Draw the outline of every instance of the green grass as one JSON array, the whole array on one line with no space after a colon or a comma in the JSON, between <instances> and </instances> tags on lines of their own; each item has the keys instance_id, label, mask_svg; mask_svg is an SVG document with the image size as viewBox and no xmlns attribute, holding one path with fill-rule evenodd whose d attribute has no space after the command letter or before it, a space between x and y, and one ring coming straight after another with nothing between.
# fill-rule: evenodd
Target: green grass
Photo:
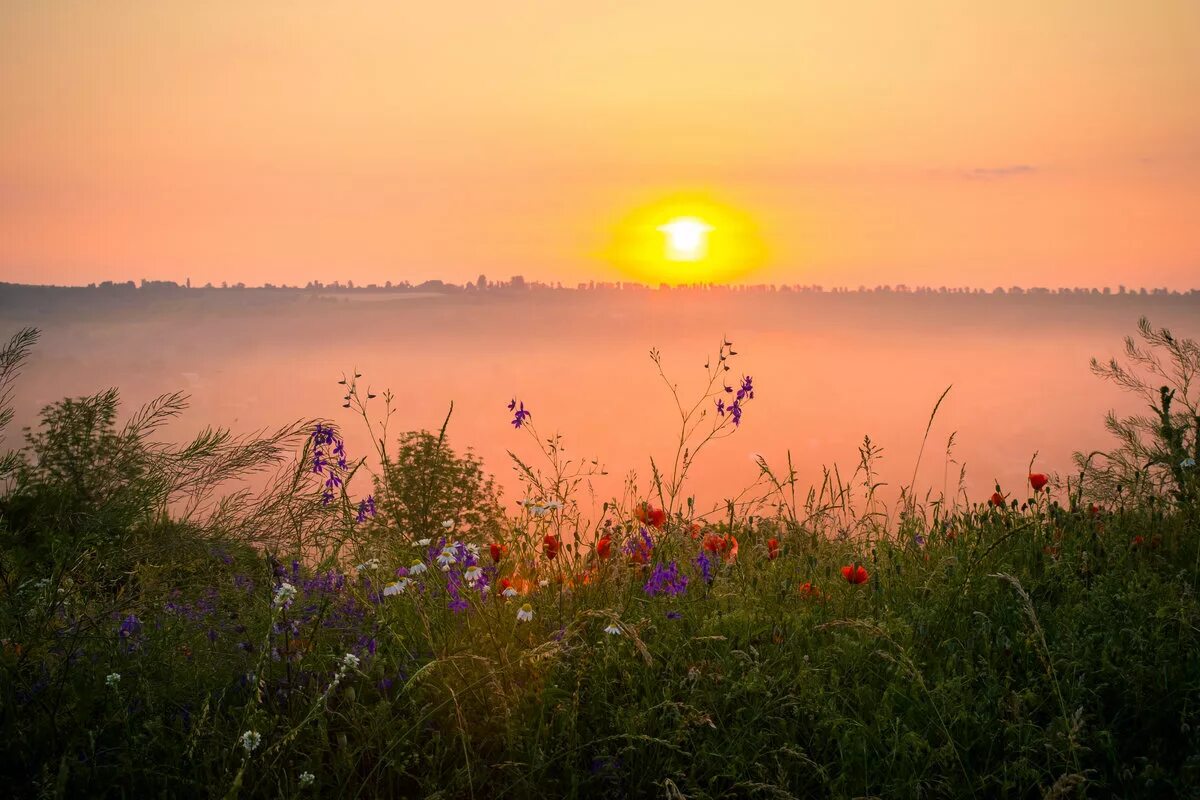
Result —
<instances>
[{"instance_id":1,"label":"green grass","mask_svg":"<svg viewBox=\"0 0 1200 800\"><path fill-rule=\"evenodd\" d=\"M612 555L600 558L590 527L576 545L569 536L582 522L569 500L587 469L561 462L552 439L545 471L518 460L537 497L568 499L564 509L529 508L496 520L489 491L481 525L418 531L395 527L382 494L379 516L357 524L349 483L325 506L308 466L315 441L306 422L250 442L207 431L196 444L168 448L150 441L162 407L119 429L114 393L51 407L27 449L10 461L0 512L0 781L19 796L410 797L482 798L603 797L1200 797L1200 513L1191 486L1092 505L1086 484L1042 491L1006 507L903 501L901 514L879 513L865 456L866 503L856 512L847 491L826 486L797 503L789 480L770 479L767 499L735 506L719 521L698 519L676 495L687 458L664 470L656 500L673 507L645 559L630 557L644 539L632 499L604 507ZM435 564L441 536L475 545L490 591L465 586L465 551L446 573ZM269 466L280 476L259 494L218 501L223 480ZM679 596L648 595L652 567L674 562L689 581ZM738 539L736 560L715 559L709 583L696 561L707 537ZM463 464L445 446L443 429L431 458L405 461L406 469ZM431 566L399 595L380 594L417 560ZM406 483L407 509L417 508L433 474ZM840 569L858 563L870 580L852 585ZM565 537L557 558L546 558L546 535ZM526 594L503 598L499 579L511 578ZM288 605L276 601L285 582L298 592ZM490 543L509 547L493 570ZM439 513L449 494L432 490ZM408 437L429 452L433 439ZM361 463L340 470L348 482ZM517 620L526 602L534 619Z\"/></svg>"}]
</instances>

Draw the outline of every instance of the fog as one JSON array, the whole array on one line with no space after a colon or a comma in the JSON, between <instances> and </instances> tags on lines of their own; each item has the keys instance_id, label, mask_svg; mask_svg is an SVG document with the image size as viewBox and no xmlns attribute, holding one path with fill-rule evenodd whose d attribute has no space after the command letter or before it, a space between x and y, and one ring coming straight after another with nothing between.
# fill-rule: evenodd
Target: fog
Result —
<instances>
[{"instance_id":1,"label":"fog","mask_svg":"<svg viewBox=\"0 0 1200 800\"><path fill-rule=\"evenodd\" d=\"M781 467L789 450L803 485L820 481L822 464L853 471L864 434L884 450L878 466L889 502L911 477L930 412L945 388L952 386L934 421L917 480L918 491L953 491L963 465L969 499L983 500L997 480L1006 491L1022 491L1031 458L1037 471L1068 475L1072 452L1109 446L1102 422L1106 410L1139 411L1137 400L1090 374L1089 358L1117 356L1140 316L1194 338L1200 317L1200 295L1040 295L552 290L382 293L263 290L58 290L0 286L0 335L34 324L44 335L15 389L16 426L32 424L47 402L118 386L126 413L162 393L184 389L191 397L191 409L162 435L180 440L211 424L247 433L298 418L324 417L343 428L352 457L369 447L361 421L342 408L341 376L356 369L375 392L390 387L398 399L391 431L439 428L452 401L449 441L457 450L472 446L512 501L522 495L506 451L535 458L533 441L511 426L507 405L513 397L526 403L540 434L561 433L570 454L603 462L609 474L594 483L597 500L618 493L629 470L647 487L650 457L669 463L678 442L678 412L648 353L654 347L685 401L704 388L704 364L725 338L735 344L730 379L752 375L756 393L736 434L702 451L686 488L704 509L738 493L757 478L756 454ZM945 447L952 432L956 441L949 462Z\"/></svg>"}]
</instances>

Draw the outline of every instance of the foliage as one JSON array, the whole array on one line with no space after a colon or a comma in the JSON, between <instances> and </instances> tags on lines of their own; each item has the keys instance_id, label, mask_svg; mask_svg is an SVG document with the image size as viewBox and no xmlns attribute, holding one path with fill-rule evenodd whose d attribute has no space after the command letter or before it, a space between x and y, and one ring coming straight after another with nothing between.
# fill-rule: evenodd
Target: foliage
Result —
<instances>
[{"instance_id":1,"label":"foliage","mask_svg":"<svg viewBox=\"0 0 1200 800\"><path fill-rule=\"evenodd\" d=\"M572 540L574 518L560 493L586 484L588 462L572 465L550 448L548 470L528 469L533 496L517 515L496 518L500 531L469 521L421 538L376 535L392 523L350 492L356 469L339 436L323 423L280 438L228 439L218 432L179 448L150 435L178 403L166 399L119 426L115 392L49 406L0 505L0 780L18 796L689 797L1193 797L1200 793L1200 564L1194 495L1086 508L1047 485L1013 501L922 504L906 493L899 518L882 510L872 465L879 447L865 441L860 470L846 483L835 472L805 497L795 491L795 474L767 479L764 495L714 519L653 509L637 496L608 504L595 536ZM404 490L437 531L442 477L483 467L424 432L407 436L382 471L416 469ZM253 498L223 506L219 482L272 466L276 473ZM346 548L365 556L353 567Z\"/></svg>"},{"instance_id":2,"label":"foliage","mask_svg":"<svg viewBox=\"0 0 1200 800\"><path fill-rule=\"evenodd\" d=\"M1094 497L1111 502L1143 502L1150 498L1169 498L1185 505L1195 502L1200 491L1200 471L1196 466L1200 458L1200 344L1189 338L1178 338L1165 328L1155 330L1144 316L1137 325L1141 345L1131 336L1125 339L1126 365L1114 358L1105 363L1092 359L1093 372L1141 398L1152 413L1121 417L1110 411L1104 423L1119 443L1108 452L1077 453L1075 459L1084 483Z\"/></svg>"},{"instance_id":3,"label":"foliage","mask_svg":"<svg viewBox=\"0 0 1200 800\"><path fill-rule=\"evenodd\" d=\"M485 537L498 535L503 512L499 503L499 493L491 476L484 472L481 461L469 449L462 454L456 453L446 440L444 431L440 435L422 430L402 433L397 438L395 454L390 457L381 475L375 478L375 496L388 513L390 523L409 538L422 538L441 531L442 521L453 520L461 527Z\"/></svg>"}]
</instances>

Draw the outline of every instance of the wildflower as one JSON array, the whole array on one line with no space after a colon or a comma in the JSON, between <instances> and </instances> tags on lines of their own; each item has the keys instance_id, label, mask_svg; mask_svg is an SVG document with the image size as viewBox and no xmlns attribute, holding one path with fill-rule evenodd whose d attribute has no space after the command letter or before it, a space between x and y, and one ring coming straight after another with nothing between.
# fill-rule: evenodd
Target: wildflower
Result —
<instances>
[{"instance_id":1,"label":"wildflower","mask_svg":"<svg viewBox=\"0 0 1200 800\"><path fill-rule=\"evenodd\" d=\"M729 413L735 427L740 426L741 417L743 412L740 401L736 400L729 407Z\"/></svg>"},{"instance_id":2,"label":"wildflower","mask_svg":"<svg viewBox=\"0 0 1200 800\"><path fill-rule=\"evenodd\" d=\"M1180 468L1186 469L1195 468L1197 463L1195 458L1191 457L1187 457L1180 462Z\"/></svg>"},{"instance_id":3,"label":"wildflower","mask_svg":"<svg viewBox=\"0 0 1200 800\"><path fill-rule=\"evenodd\" d=\"M604 632L609 635L620 635L622 631L618 625L614 623L610 623L607 627L604 628Z\"/></svg>"},{"instance_id":4,"label":"wildflower","mask_svg":"<svg viewBox=\"0 0 1200 800\"><path fill-rule=\"evenodd\" d=\"M513 426L518 429L522 427L531 416L531 413L525 409L522 401L514 412L514 417L512 421ZM517 401L513 400L509 405L509 410L512 412L517 405Z\"/></svg>"},{"instance_id":5,"label":"wildflower","mask_svg":"<svg viewBox=\"0 0 1200 800\"><path fill-rule=\"evenodd\" d=\"M772 537L767 540L767 551L769 560L774 560L778 557L780 550L779 542L777 538Z\"/></svg>"},{"instance_id":6,"label":"wildflower","mask_svg":"<svg viewBox=\"0 0 1200 800\"><path fill-rule=\"evenodd\" d=\"M675 610L671 610L666 612L666 618L669 620L677 620L682 617L682 613Z\"/></svg>"},{"instance_id":7,"label":"wildflower","mask_svg":"<svg viewBox=\"0 0 1200 800\"><path fill-rule=\"evenodd\" d=\"M726 408L723 397L716 400L716 410L719 416L724 417L726 412Z\"/></svg>"},{"instance_id":8,"label":"wildflower","mask_svg":"<svg viewBox=\"0 0 1200 800\"><path fill-rule=\"evenodd\" d=\"M452 546L443 547L442 553L437 558L438 565L448 569L448 567L456 562L457 558L456 548Z\"/></svg>"},{"instance_id":9,"label":"wildflower","mask_svg":"<svg viewBox=\"0 0 1200 800\"><path fill-rule=\"evenodd\" d=\"M745 376L736 394L736 401L740 401L754 398L754 392L751 376Z\"/></svg>"},{"instance_id":10,"label":"wildflower","mask_svg":"<svg viewBox=\"0 0 1200 800\"><path fill-rule=\"evenodd\" d=\"M989 506L993 506L999 508L1005 507L1006 503L1005 496L997 489L988 500Z\"/></svg>"},{"instance_id":11,"label":"wildflower","mask_svg":"<svg viewBox=\"0 0 1200 800\"><path fill-rule=\"evenodd\" d=\"M704 550L714 553L720 552L724 546L725 543L723 538L715 534L710 533L704 537L702 544Z\"/></svg>"},{"instance_id":12,"label":"wildflower","mask_svg":"<svg viewBox=\"0 0 1200 800\"><path fill-rule=\"evenodd\" d=\"M647 503L643 503L635 510L635 517L637 521L644 524L648 524L657 529L661 529L666 521L666 513L664 509L652 506Z\"/></svg>"},{"instance_id":13,"label":"wildflower","mask_svg":"<svg viewBox=\"0 0 1200 800\"><path fill-rule=\"evenodd\" d=\"M382 593L385 597L398 595L404 592L412 581L409 578L405 577L397 581L388 584L383 588Z\"/></svg>"},{"instance_id":14,"label":"wildflower","mask_svg":"<svg viewBox=\"0 0 1200 800\"><path fill-rule=\"evenodd\" d=\"M452 529L455 524L455 520L451 519L447 519L442 521L441 525L443 529L448 531Z\"/></svg>"},{"instance_id":15,"label":"wildflower","mask_svg":"<svg viewBox=\"0 0 1200 800\"><path fill-rule=\"evenodd\" d=\"M356 572L360 572L368 570L378 570L381 566L381 561L377 558L372 558L367 561L356 566Z\"/></svg>"},{"instance_id":16,"label":"wildflower","mask_svg":"<svg viewBox=\"0 0 1200 800\"><path fill-rule=\"evenodd\" d=\"M489 548L491 557L494 563L498 563L503 557L507 549L507 547L498 543L490 543Z\"/></svg>"},{"instance_id":17,"label":"wildflower","mask_svg":"<svg viewBox=\"0 0 1200 800\"><path fill-rule=\"evenodd\" d=\"M463 576L469 585L474 586L482 576L483 572L482 568L477 565L470 566L464 571Z\"/></svg>"},{"instance_id":18,"label":"wildflower","mask_svg":"<svg viewBox=\"0 0 1200 800\"><path fill-rule=\"evenodd\" d=\"M533 611L532 606L528 603L526 603L517 611L517 620L520 622L530 622L533 618Z\"/></svg>"},{"instance_id":19,"label":"wildflower","mask_svg":"<svg viewBox=\"0 0 1200 800\"><path fill-rule=\"evenodd\" d=\"M505 597L508 598L514 597L518 595L518 591L514 587L510 585L505 585L501 594Z\"/></svg>"},{"instance_id":20,"label":"wildflower","mask_svg":"<svg viewBox=\"0 0 1200 800\"><path fill-rule=\"evenodd\" d=\"M277 608L289 608L296 596L297 591L293 585L287 582L284 582L276 589L273 601L273 605Z\"/></svg>"},{"instance_id":21,"label":"wildflower","mask_svg":"<svg viewBox=\"0 0 1200 800\"><path fill-rule=\"evenodd\" d=\"M1141 535L1135 535L1131 541L1131 547L1134 548L1139 547L1143 545L1145 541L1144 537Z\"/></svg>"},{"instance_id":22,"label":"wildflower","mask_svg":"<svg viewBox=\"0 0 1200 800\"><path fill-rule=\"evenodd\" d=\"M432 540L429 538L425 538L414 541L414 546L419 547L428 547L431 543Z\"/></svg>"},{"instance_id":23,"label":"wildflower","mask_svg":"<svg viewBox=\"0 0 1200 800\"><path fill-rule=\"evenodd\" d=\"M546 558L552 560L556 557L562 544L558 537L552 534L548 534L543 538L544 551Z\"/></svg>"},{"instance_id":24,"label":"wildflower","mask_svg":"<svg viewBox=\"0 0 1200 800\"><path fill-rule=\"evenodd\" d=\"M727 564L731 564L738 559L739 545L737 538L731 534L727 538L725 552L725 560Z\"/></svg>"},{"instance_id":25,"label":"wildflower","mask_svg":"<svg viewBox=\"0 0 1200 800\"><path fill-rule=\"evenodd\" d=\"M354 669L358 668L360 664L360 660L359 657L351 653L347 653L343 655L342 666L343 670Z\"/></svg>"},{"instance_id":26,"label":"wildflower","mask_svg":"<svg viewBox=\"0 0 1200 800\"><path fill-rule=\"evenodd\" d=\"M550 583L548 579L543 578L538 581L539 587L543 588L547 587Z\"/></svg>"},{"instance_id":27,"label":"wildflower","mask_svg":"<svg viewBox=\"0 0 1200 800\"><path fill-rule=\"evenodd\" d=\"M545 503L544 508L548 511L559 511L564 508L564 504L559 500L555 499Z\"/></svg>"},{"instance_id":28,"label":"wildflower","mask_svg":"<svg viewBox=\"0 0 1200 800\"><path fill-rule=\"evenodd\" d=\"M597 556L602 559L606 559L610 557L611 553L612 539L610 535L606 534L597 541L596 548Z\"/></svg>"},{"instance_id":29,"label":"wildflower","mask_svg":"<svg viewBox=\"0 0 1200 800\"><path fill-rule=\"evenodd\" d=\"M142 624L139 618L135 614L131 614L123 619L118 629L118 635L120 639L127 640L136 638L141 632L142 628ZM131 644L132 647L136 646Z\"/></svg>"},{"instance_id":30,"label":"wildflower","mask_svg":"<svg viewBox=\"0 0 1200 800\"><path fill-rule=\"evenodd\" d=\"M376 516L376 507L374 499L372 495L368 495L365 500L360 501L356 522L360 523L364 521L368 516L372 517Z\"/></svg>"},{"instance_id":31,"label":"wildflower","mask_svg":"<svg viewBox=\"0 0 1200 800\"><path fill-rule=\"evenodd\" d=\"M258 732L251 730L246 730L240 738L241 743L247 754L251 753L258 747L261 742L261 736Z\"/></svg>"},{"instance_id":32,"label":"wildflower","mask_svg":"<svg viewBox=\"0 0 1200 800\"><path fill-rule=\"evenodd\" d=\"M316 777L310 772L304 771L299 776L299 783L302 787L306 787L312 784Z\"/></svg>"},{"instance_id":33,"label":"wildflower","mask_svg":"<svg viewBox=\"0 0 1200 800\"><path fill-rule=\"evenodd\" d=\"M121 679L120 673L114 672L105 677L105 682L107 686L113 689L117 688Z\"/></svg>"},{"instance_id":34,"label":"wildflower","mask_svg":"<svg viewBox=\"0 0 1200 800\"><path fill-rule=\"evenodd\" d=\"M644 592L651 597L660 594L667 594L673 596L677 596L685 591L689 579L680 573L677 565L673 560L668 566L664 566L661 562L656 565L650 577L644 587Z\"/></svg>"},{"instance_id":35,"label":"wildflower","mask_svg":"<svg viewBox=\"0 0 1200 800\"><path fill-rule=\"evenodd\" d=\"M408 571L410 575L418 575L426 571L427 567L424 562L416 561L409 567Z\"/></svg>"},{"instance_id":36,"label":"wildflower","mask_svg":"<svg viewBox=\"0 0 1200 800\"><path fill-rule=\"evenodd\" d=\"M1028 477L1031 487L1035 493L1041 490L1048 482L1048 477L1042 473L1030 473Z\"/></svg>"},{"instance_id":37,"label":"wildflower","mask_svg":"<svg viewBox=\"0 0 1200 800\"><path fill-rule=\"evenodd\" d=\"M711 583L713 579L712 566L712 561L708 555L702 550L694 562L701 570L702 577L705 582Z\"/></svg>"},{"instance_id":38,"label":"wildflower","mask_svg":"<svg viewBox=\"0 0 1200 800\"><path fill-rule=\"evenodd\" d=\"M859 565L849 565L841 567L841 572L844 578L850 583L856 585L866 583L869 578L869 574L863 566Z\"/></svg>"},{"instance_id":39,"label":"wildflower","mask_svg":"<svg viewBox=\"0 0 1200 800\"><path fill-rule=\"evenodd\" d=\"M821 592L819 588L815 586L810 582L805 582L799 586L799 592L803 597L816 599L821 596Z\"/></svg>"}]
</instances>

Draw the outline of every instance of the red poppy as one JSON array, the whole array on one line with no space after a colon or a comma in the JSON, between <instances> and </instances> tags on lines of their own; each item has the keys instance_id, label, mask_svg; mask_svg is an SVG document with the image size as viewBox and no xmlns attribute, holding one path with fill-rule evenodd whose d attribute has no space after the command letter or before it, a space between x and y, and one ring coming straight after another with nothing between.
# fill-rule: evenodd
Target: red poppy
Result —
<instances>
[{"instance_id":1,"label":"red poppy","mask_svg":"<svg viewBox=\"0 0 1200 800\"><path fill-rule=\"evenodd\" d=\"M720 552L725 545L725 541L722 537L711 533L704 536L702 545L703 549L713 553Z\"/></svg>"},{"instance_id":2,"label":"red poppy","mask_svg":"<svg viewBox=\"0 0 1200 800\"><path fill-rule=\"evenodd\" d=\"M1094 503L1092 503L1089 508L1089 515L1093 518L1098 517L1100 513L1100 509L1098 505Z\"/></svg>"},{"instance_id":3,"label":"red poppy","mask_svg":"<svg viewBox=\"0 0 1200 800\"><path fill-rule=\"evenodd\" d=\"M602 559L610 558L612 542L611 536L606 534L597 541L596 548L597 555Z\"/></svg>"},{"instance_id":4,"label":"red poppy","mask_svg":"<svg viewBox=\"0 0 1200 800\"><path fill-rule=\"evenodd\" d=\"M496 543L491 543L489 546L491 558L492 558L493 562L498 563L502 558L508 549L507 546Z\"/></svg>"},{"instance_id":5,"label":"red poppy","mask_svg":"<svg viewBox=\"0 0 1200 800\"><path fill-rule=\"evenodd\" d=\"M726 563L732 564L737 558L739 550L739 544L737 538L730 534L726 539L724 550Z\"/></svg>"},{"instance_id":6,"label":"red poppy","mask_svg":"<svg viewBox=\"0 0 1200 800\"><path fill-rule=\"evenodd\" d=\"M689 532L693 541L699 538L701 534L702 530L702 525L698 522L692 522L689 528Z\"/></svg>"},{"instance_id":7,"label":"red poppy","mask_svg":"<svg viewBox=\"0 0 1200 800\"><path fill-rule=\"evenodd\" d=\"M1138 547L1143 545L1145 541L1144 537L1141 535L1135 535L1131 542L1131 547Z\"/></svg>"},{"instance_id":8,"label":"red poppy","mask_svg":"<svg viewBox=\"0 0 1200 800\"><path fill-rule=\"evenodd\" d=\"M780 550L779 543L777 538L771 537L767 542L767 551L769 560L774 560L778 557Z\"/></svg>"},{"instance_id":9,"label":"red poppy","mask_svg":"<svg viewBox=\"0 0 1200 800\"><path fill-rule=\"evenodd\" d=\"M1057 559L1060 553L1060 547L1047 545L1043 547L1043 552L1053 558Z\"/></svg>"},{"instance_id":10,"label":"red poppy","mask_svg":"<svg viewBox=\"0 0 1200 800\"><path fill-rule=\"evenodd\" d=\"M856 585L866 583L869 578L869 574L863 566L859 565L849 565L841 567L841 572L844 578L850 583Z\"/></svg>"},{"instance_id":11,"label":"red poppy","mask_svg":"<svg viewBox=\"0 0 1200 800\"><path fill-rule=\"evenodd\" d=\"M811 582L805 582L799 586L799 593L806 598L820 598L821 592L819 588L815 586L813 586Z\"/></svg>"},{"instance_id":12,"label":"red poppy","mask_svg":"<svg viewBox=\"0 0 1200 800\"><path fill-rule=\"evenodd\" d=\"M548 533L543 540L545 556L549 559L554 559L558 554L561 544L558 537Z\"/></svg>"},{"instance_id":13,"label":"red poppy","mask_svg":"<svg viewBox=\"0 0 1200 800\"><path fill-rule=\"evenodd\" d=\"M994 506L998 508L1002 508L1006 506L1006 501L1004 495L997 491L989 498L988 502L989 506Z\"/></svg>"},{"instance_id":14,"label":"red poppy","mask_svg":"<svg viewBox=\"0 0 1200 800\"><path fill-rule=\"evenodd\" d=\"M1031 486L1034 492L1038 492L1048 484L1048 477L1042 473L1030 473L1028 477Z\"/></svg>"},{"instance_id":15,"label":"red poppy","mask_svg":"<svg viewBox=\"0 0 1200 800\"><path fill-rule=\"evenodd\" d=\"M635 516L638 521L644 524L648 524L655 528L662 528L666 520L666 514L663 509L652 506L647 503L641 503L635 511Z\"/></svg>"}]
</instances>

